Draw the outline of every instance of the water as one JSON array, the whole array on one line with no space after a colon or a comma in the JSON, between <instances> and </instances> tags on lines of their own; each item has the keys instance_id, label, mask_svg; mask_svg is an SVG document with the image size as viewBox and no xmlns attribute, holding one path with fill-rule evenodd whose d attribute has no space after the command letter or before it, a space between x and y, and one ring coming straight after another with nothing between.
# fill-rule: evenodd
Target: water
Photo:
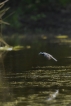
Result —
<instances>
[{"instance_id":1,"label":"water","mask_svg":"<svg viewBox=\"0 0 71 106\"><path fill-rule=\"evenodd\" d=\"M0 53L1 54L0 57L0 106L71 106L71 57L70 59L71 53L71 49L70 45L58 43L46 43L44 40L42 43L42 41L33 45L34 44L27 45L27 42L24 49L19 51L4 52L4 51ZM38 55L38 54L40 51L44 51L49 53L53 55L58 61L59 62L55 62L54 60L47 60L47 59L43 57ZM58 91L57 95L56 92L56 91ZM52 96L54 95L55 97Z\"/></svg>"}]
</instances>

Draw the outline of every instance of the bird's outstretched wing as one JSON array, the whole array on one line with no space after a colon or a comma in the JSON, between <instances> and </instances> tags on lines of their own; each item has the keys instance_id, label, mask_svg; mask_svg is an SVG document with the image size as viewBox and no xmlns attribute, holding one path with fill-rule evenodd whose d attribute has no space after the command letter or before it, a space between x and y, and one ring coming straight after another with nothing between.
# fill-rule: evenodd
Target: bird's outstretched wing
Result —
<instances>
[{"instance_id":1,"label":"bird's outstretched wing","mask_svg":"<svg viewBox=\"0 0 71 106\"><path fill-rule=\"evenodd\" d=\"M51 54L51 58L56 61L58 60L56 59L55 59Z\"/></svg>"},{"instance_id":2,"label":"bird's outstretched wing","mask_svg":"<svg viewBox=\"0 0 71 106\"><path fill-rule=\"evenodd\" d=\"M51 59L55 60L56 61L58 60L54 58L51 54L47 53L46 52L44 56L46 57L46 58L50 60Z\"/></svg>"}]
</instances>

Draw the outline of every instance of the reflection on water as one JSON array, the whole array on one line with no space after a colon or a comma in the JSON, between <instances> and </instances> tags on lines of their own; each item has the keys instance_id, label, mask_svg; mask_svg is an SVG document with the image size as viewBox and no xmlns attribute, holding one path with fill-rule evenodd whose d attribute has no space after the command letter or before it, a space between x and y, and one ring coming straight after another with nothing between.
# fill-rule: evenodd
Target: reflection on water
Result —
<instances>
[{"instance_id":1,"label":"reflection on water","mask_svg":"<svg viewBox=\"0 0 71 106\"><path fill-rule=\"evenodd\" d=\"M33 46L34 45L30 45L28 50L26 47L25 49L19 51L15 51L5 52L1 53L0 58L0 105L3 106L42 106L70 106L71 104L71 63L71 59L67 57L70 57L71 53L70 47L67 45L51 44L47 44L49 43L45 42L44 45L39 45L37 48L37 44ZM41 51L49 52L48 51L58 59L58 62L51 60L50 61L45 58L38 55L38 53ZM48 100L49 98L53 98L49 100ZM27 47L27 45L25 46Z\"/></svg>"},{"instance_id":2,"label":"reflection on water","mask_svg":"<svg viewBox=\"0 0 71 106\"><path fill-rule=\"evenodd\" d=\"M7 53L7 51L0 51L0 104L1 106L3 102L6 102L10 100L11 102L12 98L11 89L9 88L9 84L7 82L4 78L5 78L5 72L4 63L3 63L6 55Z\"/></svg>"}]
</instances>

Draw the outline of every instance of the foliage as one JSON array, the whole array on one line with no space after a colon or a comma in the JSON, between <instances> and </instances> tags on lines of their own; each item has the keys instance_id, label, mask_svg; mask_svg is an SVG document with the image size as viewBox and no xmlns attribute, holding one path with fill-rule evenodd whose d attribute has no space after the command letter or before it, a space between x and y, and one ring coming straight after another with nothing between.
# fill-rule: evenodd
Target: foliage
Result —
<instances>
[{"instance_id":1,"label":"foliage","mask_svg":"<svg viewBox=\"0 0 71 106\"><path fill-rule=\"evenodd\" d=\"M29 20L30 23L31 20L35 21L40 20L45 17L45 12L52 11L60 11L60 9L66 9L70 7L71 7L70 4L71 6L71 0L9 0L10 1L7 0L5 1L8 1L7 6L10 6L11 9L9 10L9 14L13 13L13 15L8 18L10 19L6 18L6 20L10 23L12 24L10 25L17 29L21 28L23 23L21 22L24 21L26 22L24 23L28 23L25 21ZM27 16L27 17L25 20L24 17ZM28 16L29 14L29 18Z\"/></svg>"},{"instance_id":2,"label":"foliage","mask_svg":"<svg viewBox=\"0 0 71 106\"><path fill-rule=\"evenodd\" d=\"M10 46L2 39L2 24L8 24L9 26L9 23L3 21L2 18L5 13L9 8L5 8L5 9L0 10L0 27L1 25L0 30L0 46L2 46L2 44L6 46ZM0 3L0 9L3 7L8 0L4 0L6 1Z\"/></svg>"},{"instance_id":3,"label":"foliage","mask_svg":"<svg viewBox=\"0 0 71 106\"><path fill-rule=\"evenodd\" d=\"M5 8L5 9L0 10L0 24L8 24L9 26L9 23L3 21L2 18L5 13L9 8ZM0 3L0 9L3 7L8 0L4 0L6 1Z\"/></svg>"}]
</instances>

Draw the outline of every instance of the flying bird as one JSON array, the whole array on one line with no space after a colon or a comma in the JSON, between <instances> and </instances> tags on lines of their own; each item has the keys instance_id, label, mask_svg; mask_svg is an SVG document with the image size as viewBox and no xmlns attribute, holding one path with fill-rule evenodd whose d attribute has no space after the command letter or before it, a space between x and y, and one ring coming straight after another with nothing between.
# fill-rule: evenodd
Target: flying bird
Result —
<instances>
[{"instance_id":1,"label":"flying bird","mask_svg":"<svg viewBox=\"0 0 71 106\"><path fill-rule=\"evenodd\" d=\"M58 60L54 58L51 54L44 52L40 52L39 55L43 55L45 57L50 60L51 59L55 60L56 61Z\"/></svg>"}]
</instances>

